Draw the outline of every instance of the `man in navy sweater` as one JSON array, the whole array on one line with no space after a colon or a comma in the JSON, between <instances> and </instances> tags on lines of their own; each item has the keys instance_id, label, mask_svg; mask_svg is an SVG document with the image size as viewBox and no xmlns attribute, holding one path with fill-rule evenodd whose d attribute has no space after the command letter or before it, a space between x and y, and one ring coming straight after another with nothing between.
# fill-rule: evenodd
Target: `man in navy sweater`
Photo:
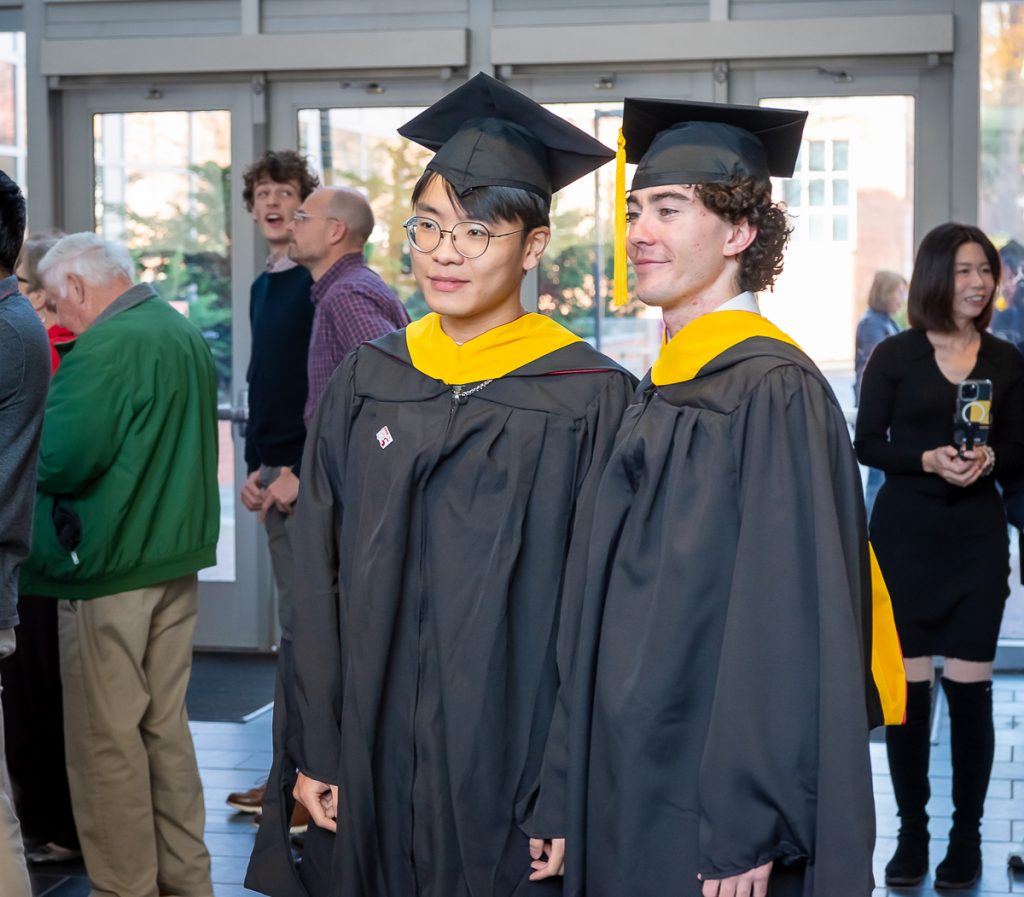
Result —
<instances>
[{"instance_id":1,"label":"man in navy sweater","mask_svg":"<svg viewBox=\"0 0 1024 897\"><path fill-rule=\"evenodd\" d=\"M308 392L307 359L314 309L310 297L311 273L288 258L289 230L292 214L320 183L305 158L292 150L265 152L243 172L243 200L269 247L266 267L251 286L250 311L252 346L247 376L249 413L246 433L245 456L248 473L240 498L246 508L258 514L265 526L278 596L278 615L284 639L291 628L291 551L288 534L290 518L275 502L281 489L297 478L306 431L302 415ZM262 807L265 785L230 795L227 804L242 812L259 813Z\"/></svg>"}]
</instances>

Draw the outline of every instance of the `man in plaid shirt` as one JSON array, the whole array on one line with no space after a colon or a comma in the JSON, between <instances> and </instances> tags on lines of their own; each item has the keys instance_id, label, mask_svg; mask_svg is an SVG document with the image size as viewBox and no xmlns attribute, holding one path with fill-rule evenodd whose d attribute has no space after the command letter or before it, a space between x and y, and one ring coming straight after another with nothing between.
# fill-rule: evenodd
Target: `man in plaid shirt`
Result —
<instances>
[{"instance_id":1,"label":"man in plaid shirt","mask_svg":"<svg viewBox=\"0 0 1024 897\"><path fill-rule=\"evenodd\" d=\"M313 192L293 215L289 257L309 270L314 280L311 296L315 309L308 359L309 391L304 414L307 427L330 377L346 355L360 344L407 325L409 318L404 306L376 272L367 266L363 257L363 248L374 226L373 213L367 200L356 190L343 187L326 187Z\"/></svg>"}]
</instances>

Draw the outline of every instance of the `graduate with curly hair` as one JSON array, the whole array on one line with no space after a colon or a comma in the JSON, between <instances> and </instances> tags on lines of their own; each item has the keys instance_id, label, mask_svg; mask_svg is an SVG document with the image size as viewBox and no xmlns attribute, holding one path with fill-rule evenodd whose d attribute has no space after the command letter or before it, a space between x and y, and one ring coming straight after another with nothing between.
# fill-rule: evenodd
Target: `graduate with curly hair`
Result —
<instances>
[{"instance_id":1,"label":"graduate with curly hair","mask_svg":"<svg viewBox=\"0 0 1024 897\"><path fill-rule=\"evenodd\" d=\"M625 249L636 273L636 296L663 312L667 341L624 419L596 499L570 718L566 894L594 897L765 897L865 897L870 893L874 821L868 743L869 727L902 714L902 668L895 654L895 699L885 708L887 693L872 677L872 570L858 468L842 411L821 372L789 337L760 315L755 292L770 287L780 271L789 229L784 209L772 202L770 176L791 176L807 114L793 111L626 98L623 124L624 160L639 163L625 206Z\"/></svg>"}]
</instances>

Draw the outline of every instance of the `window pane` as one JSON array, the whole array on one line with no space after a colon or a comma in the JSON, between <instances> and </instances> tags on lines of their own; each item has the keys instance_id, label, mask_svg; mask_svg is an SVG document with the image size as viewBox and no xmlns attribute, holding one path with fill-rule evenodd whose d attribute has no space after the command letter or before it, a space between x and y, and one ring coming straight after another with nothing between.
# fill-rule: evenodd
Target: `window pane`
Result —
<instances>
[{"instance_id":1,"label":"window pane","mask_svg":"<svg viewBox=\"0 0 1024 897\"><path fill-rule=\"evenodd\" d=\"M848 141L842 140L833 141L833 162L832 169L835 171L848 171L848 161L849 145Z\"/></svg>"},{"instance_id":2,"label":"window pane","mask_svg":"<svg viewBox=\"0 0 1024 897\"><path fill-rule=\"evenodd\" d=\"M825 181L822 179L813 179L808 181L808 201L811 206L821 206L825 205Z\"/></svg>"},{"instance_id":3,"label":"window pane","mask_svg":"<svg viewBox=\"0 0 1024 897\"><path fill-rule=\"evenodd\" d=\"M796 179L788 179L783 182L783 199L790 208L795 208L801 206L801 199L802 185L800 180Z\"/></svg>"},{"instance_id":4,"label":"window pane","mask_svg":"<svg viewBox=\"0 0 1024 897\"><path fill-rule=\"evenodd\" d=\"M842 179L837 179L833 181L833 204L837 206L845 206L849 204L849 181Z\"/></svg>"},{"instance_id":5,"label":"window pane","mask_svg":"<svg viewBox=\"0 0 1024 897\"><path fill-rule=\"evenodd\" d=\"M809 141L809 169L812 171L822 171L826 170L826 143L823 141Z\"/></svg>"},{"instance_id":6,"label":"window pane","mask_svg":"<svg viewBox=\"0 0 1024 897\"><path fill-rule=\"evenodd\" d=\"M838 241L847 241L849 237L849 225L848 216L844 214L838 214L833 217L833 240Z\"/></svg>"},{"instance_id":7,"label":"window pane","mask_svg":"<svg viewBox=\"0 0 1024 897\"><path fill-rule=\"evenodd\" d=\"M822 211L813 211L808 215L809 233L809 239L815 242L828 241L831 237L829 227L829 218L828 214Z\"/></svg>"}]
</instances>

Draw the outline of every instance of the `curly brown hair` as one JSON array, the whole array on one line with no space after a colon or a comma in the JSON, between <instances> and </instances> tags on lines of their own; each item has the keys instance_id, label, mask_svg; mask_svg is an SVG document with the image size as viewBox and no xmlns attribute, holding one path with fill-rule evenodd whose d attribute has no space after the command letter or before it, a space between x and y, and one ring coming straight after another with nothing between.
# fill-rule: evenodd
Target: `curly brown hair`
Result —
<instances>
[{"instance_id":1,"label":"curly brown hair","mask_svg":"<svg viewBox=\"0 0 1024 897\"><path fill-rule=\"evenodd\" d=\"M772 200L770 183L759 182L752 178L734 178L727 182L696 185L695 192L708 209L733 225L744 219L757 228L757 235L752 243L740 256L739 290L756 292L772 287L783 266L783 254L792 230L784 208Z\"/></svg>"},{"instance_id":2,"label":"curly brown hair","mask_svg":"<svg viewBox=\"0 0 1024 897\"><path fill-rule=\"evenodd\" d=\"M243 171L243 192L242 197L247 211L252 211L255 185L260 179L267 178L282 185L293 179L298 182L301 200L305 200L321 184L318 176L312 169L307 158L292 150L270 151L265 152Z\"/></svg>"}]
</instances>

